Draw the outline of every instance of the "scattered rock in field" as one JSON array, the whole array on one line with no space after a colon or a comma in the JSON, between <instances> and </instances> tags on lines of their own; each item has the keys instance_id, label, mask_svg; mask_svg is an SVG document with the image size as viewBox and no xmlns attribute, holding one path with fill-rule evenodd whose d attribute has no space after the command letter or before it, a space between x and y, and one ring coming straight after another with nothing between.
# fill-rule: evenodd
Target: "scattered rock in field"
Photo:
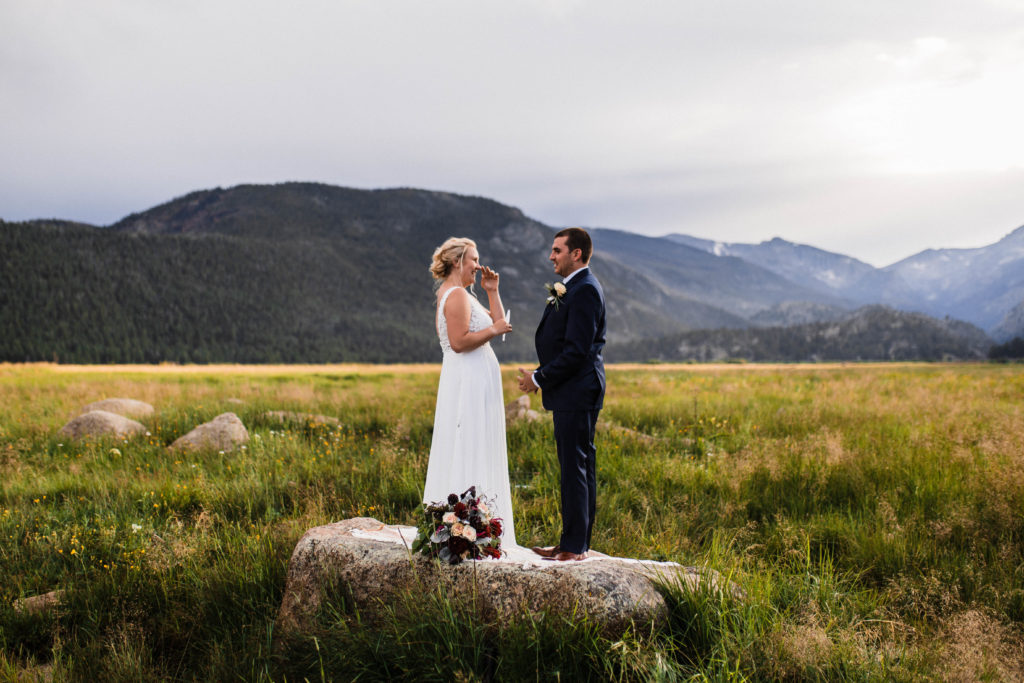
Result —
<instances>
[{"instance_id":1,"label":"scattered rock in field","mask_svg":"<svg viewBox=\"0 0 1024 683\"><path fill-rule=\"evenodd\" d=\"M63 436L73 439L80 439L86 437L97 437L109 435L125 438L145 431L144 425L127 417L103 410L94 410L78 416L63 426L59 432Z\"/></svg>"},{"instance_id":2,"label":"scattered rock in field","mask_svg":"<svg viewBox=\"0 0 1024 683\"><path fill-rule=\"evenodd\" d=\"M511 423L522 420L531 422L543 419L539 412L530 408L530 400L529 396L524 394L518 398L508 403L505 408L506 414L506 422Z\"/></svg>"},{"instance_id":3,"label":"scattered rock in field","mask_svg":"<svg viewBox=\"0 0 1024 683\"><path fill-rule=\"evenodd\" d=\"M654 580L679 581L694 589L705 582L718 589L722 581L716 572L671 563L645 562L603 556L581 562L544 561L521 547L514 557L500 560L468 561L452 567L421 554L411 555L406 544L414 528L387 526L372 518L355 518L311 529L300 539L291 557L276 632L287 635L301 633L313 620L325 590L339 585L370 620L381 606L393 604L397 593L412 588L425 595L440 588L453 603L476 605L484 622L506 621L547 612L581 613L601 623L606 634L619 634L631 624L664 623L669 612ZM391 534L396 541L375 538ZM737 587L731 587L736 596L743 594Z\"/></svg>"},{"instance_id":4,"label":"scattered rock in field","mask_svg":"<svg viewBox=\"0 0 1024 683\"><path fill-rule=\"evenodd\" d=\"M153 406L144 402L127 398L109 398L89 404L82 409L83 414L91 411L100 410L127 417L137 418L152 415L155 411Z\"/></svg>"},{"instance_id":5,"label":"scattered rock in field","mask_svg":"<svg viewBox=\"0 0 1024 683\"><path fill-rule=\"evenodd\" d=\"M16 613L36 614L49 612L53 610L58 606L63 594L62 590L55 590L45 594L18 599L13 602L13 608Z\"/></svg>"},{"instance_id":6,"label":"scattered rock in field","mask_svg":"<svg viewBox=\"0 0 1024 683\"><path fill-rule=\"evenodd\" d=\"M285 411L269 411L263 414L267 420L276 422L287 423L311 423L319 425L336 425L340 424L340 419L333 417L315 414Z\"/></svg>"},{"instance_id":7,"label":"scattered rock in field","mask_svg":"<svg viewBox=\"0 0 1024 683\"><path fill-rule=\"evenodd\" d=\"M52 662L45 664L37 664L28 666L15 672L16 677L15 680L19 683L51 683L54 679L54 666Z\"/></svg>"},{"instance_id":8,"label":"scattered rock in field","mask_svg":"<svg viewBox=\"0 0 1024 683\"><path fill-rule=\"evenodd\" d=\"M203 449L229 451L240 445L248 443L249 439L249 434L243 423L234 413L228 412L220 415L208 422L200 425L176 440L169 446L173 450L199 450Z\"/></svg>"},{"instance_id":9,"label":"scattered rock in field","mask_svg":"<svg viewBox=\"0 0 1024 683\"><path fill-rule=\"evenodd\" d=\"M599 420L597 426L599 431L634 439L649 444L656 443L663 440L653 436L628 427L623 426L612 422L602 421Z\"/></svg>"}]
</instances>

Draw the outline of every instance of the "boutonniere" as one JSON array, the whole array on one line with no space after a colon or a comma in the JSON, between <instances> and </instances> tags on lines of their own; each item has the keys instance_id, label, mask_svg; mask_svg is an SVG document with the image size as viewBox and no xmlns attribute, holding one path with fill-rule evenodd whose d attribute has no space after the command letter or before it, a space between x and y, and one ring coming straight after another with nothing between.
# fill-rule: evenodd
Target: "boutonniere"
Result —
<instances>
[{"instance_id":1,"label":"boutonniere","mask_svg":"<svg viewBox=\"0 0 1024 683\"><path fill-rule=\"evenodd\" d=\"M545 283L545 287L548 291L547 303L555 306L556 311L566 292L565 284L561 282L557 282L553 284Z\"/></svg>"}]
</instances>

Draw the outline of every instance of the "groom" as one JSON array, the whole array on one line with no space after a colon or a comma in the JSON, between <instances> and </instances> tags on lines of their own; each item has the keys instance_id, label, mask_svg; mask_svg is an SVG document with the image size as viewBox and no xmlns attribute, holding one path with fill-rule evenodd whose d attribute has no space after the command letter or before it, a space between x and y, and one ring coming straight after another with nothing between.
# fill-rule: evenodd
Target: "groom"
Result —
<instances>
[{"instance_id":1,"label":"groom","mask_svg":"<svg viewBox=\"0 0 1024 683\"><path fill-rule=\"evenodd\" d=\"M554 432L560 469L562 532L558 546L532 549L541 556L561 561L587 559L596 510L595 428L605 391L605 376L602 355L606 335L605 302L602 287L587 267L593 251L591 238L585 230L573 226L555 234L549 259L563 280L554 286L535 336L535 341L540 367L531 372L519 367L519 388L526 393L542 389L543 407L553 412Z\"/></svg>"}]
</instances>

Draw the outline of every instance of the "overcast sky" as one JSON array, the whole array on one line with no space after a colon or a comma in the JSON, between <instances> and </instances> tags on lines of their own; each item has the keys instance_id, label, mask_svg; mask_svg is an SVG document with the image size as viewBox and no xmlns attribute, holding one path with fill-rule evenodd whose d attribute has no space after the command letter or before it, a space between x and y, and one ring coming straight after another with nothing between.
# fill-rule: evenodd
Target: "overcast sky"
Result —
<instances>
[{"instance_id":1,"label":"overcast sky","mask_svg":"<svg viewBox=\"0 0 1024 683\"><path fill-rule=\"evenodd\" d=\"M929 247L973 247L993 243L1024 222L1024 0L848 0L700 0L593 2L570 0L364 0L228 1L208 0L8 0L0 8L0 219L59 217L104 225L196 189L303 179L360 188L409 186L491 197L550 225L613 227L651 235L675 232L732 242L757 242L777 236L847 254L881 267Z\"/></svg>"}]
</instances>

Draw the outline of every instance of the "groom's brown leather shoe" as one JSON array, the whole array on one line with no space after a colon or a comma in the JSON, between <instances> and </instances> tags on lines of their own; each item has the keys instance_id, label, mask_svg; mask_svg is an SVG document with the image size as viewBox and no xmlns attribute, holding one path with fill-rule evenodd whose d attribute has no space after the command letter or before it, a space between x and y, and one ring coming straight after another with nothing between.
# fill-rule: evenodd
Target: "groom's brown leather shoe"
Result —
<instances>
[{"instance_id":1,"label":"groom's brown leather shoe","mask_svg":"<svg viewBox=\"0 0 1024 683\"><path fill-rule=\"evenodd\" d=\"M587 552L579 553L579 554L566 551L561 551L550 558L556 561L581 561L587 559Z\"/></svg>"},{"instance_id":2,"label":"groom's brown leather shoe","mask_svg":"<svg viewBox=\"0 0 1024 683\"><path fill-rule=\"evenodd\" d=\"M531 550L542 557L550 559L556 555L561 551L559 545L554 546L545 548L546 547L532 547Z\"/></svg>"}]
</instances>

